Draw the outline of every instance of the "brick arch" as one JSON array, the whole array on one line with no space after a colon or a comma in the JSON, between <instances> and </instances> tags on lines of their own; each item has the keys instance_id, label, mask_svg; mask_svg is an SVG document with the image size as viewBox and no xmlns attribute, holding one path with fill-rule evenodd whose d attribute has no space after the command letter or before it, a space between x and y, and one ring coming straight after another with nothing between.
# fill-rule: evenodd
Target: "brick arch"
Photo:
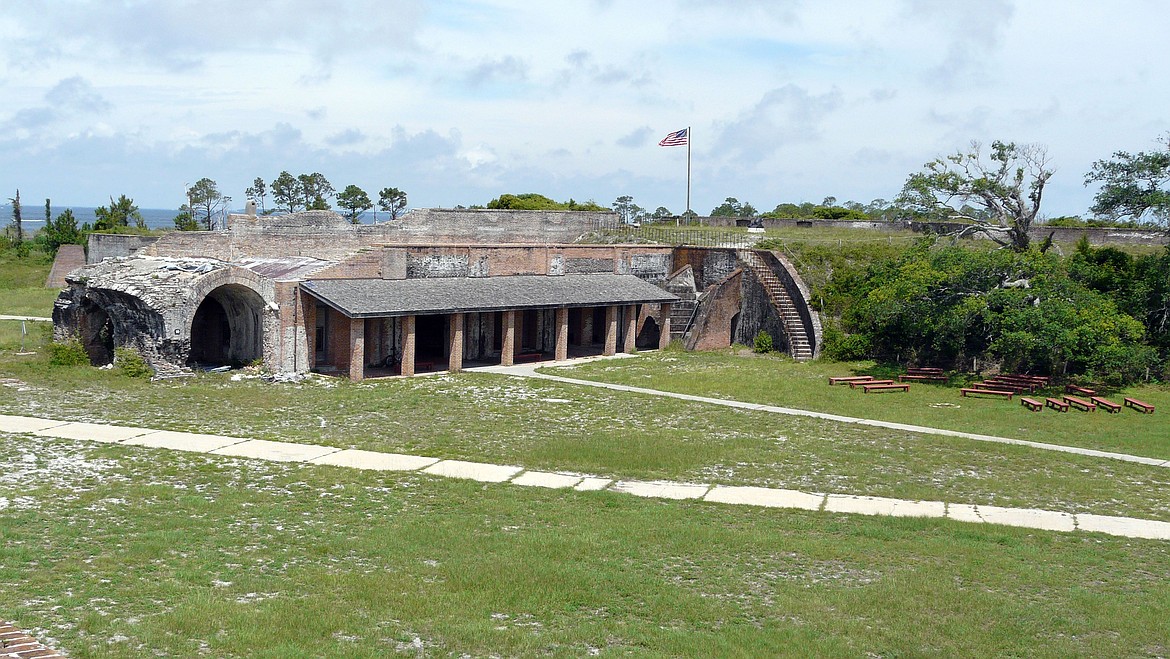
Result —
<instances>
[{"instance_id":1,"label":"brick arch","mask_svg":"<svg viewBox=\"0 0 1170 659\"><path fill-rule=\"evenodd\" d=\"M214 271L199 279L192 291L192 302L182 320L182 333L188 336L190 341L185 361L191 363L241 365L260 359L269 364L275 364L274 345L278 332L278 315L273 282L246 269L232 267Z\"/></svg>"}]
</instances>

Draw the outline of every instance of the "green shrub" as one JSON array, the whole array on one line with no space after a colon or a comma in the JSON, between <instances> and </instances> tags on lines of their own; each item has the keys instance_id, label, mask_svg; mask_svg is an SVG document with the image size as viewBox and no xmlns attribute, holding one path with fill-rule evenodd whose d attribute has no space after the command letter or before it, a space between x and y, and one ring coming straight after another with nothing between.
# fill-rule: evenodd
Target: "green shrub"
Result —
<instances>
[{"instance_id":1,"label":"green shrub","mask_svg":"<svg viewBox=\"0 0 1170 659\"><path fill-rule=\"evenodd\" d=\"M868 357L872 347L870 337L863 334L846 334L834 323L829 323L824 327L822 357L831 361L854 361L864 359Z\"/></svg>"},{"instance_id":2,"label":"green shrub","mask_svg":"<svg viewBox=\"0 0 1170 659\"><path fill-rule=\"evenodd\" d=\"M760 330L754 338L753 352L762 354L772 352L774 349L772 336L764 330Z\"/></svg>"},{"instance_id":3,"label":"green shrub","mask_svg":"<svg viewBox=\"0 0 1170 659\"><path fill-rule=\"evenodd\" d=\"M123 375L133 378L145 378L153 375L153 370L147 362L136 349L125 347L119 347L114 350L115 356L114 363Z\"/></svg>"},{"instance_id":4,"label":"green shrub","mask_svg":"<svg viewBox=\"0 0 1170 659\"><path fill-rule=\"evenodd\" d=\"M90 364L90 358L81 342L75 338L60 342L53 341L46 346L49 356L49 365L60 366L77 366Z\"/></svg>"}]
</instances>

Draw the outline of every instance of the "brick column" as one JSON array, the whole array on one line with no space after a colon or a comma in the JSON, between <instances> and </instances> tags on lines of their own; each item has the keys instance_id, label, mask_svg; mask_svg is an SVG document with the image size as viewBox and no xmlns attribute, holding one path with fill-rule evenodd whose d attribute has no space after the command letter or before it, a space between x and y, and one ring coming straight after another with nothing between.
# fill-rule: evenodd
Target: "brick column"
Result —
<instances>
[{"instance_id":1,"label":"brick column","mask_svg":"<svg viewBox=\"0 0 1170 659\"><path fill-rule=\"evenodd\" d=\"M558 308L555 310L556 318L556 343L554 355L554 360L563 360L567 359L568 338L568 308Z\"/></svg>"},{"instance_id":2,"label":"brick column","mask_svg":"<svg viewBox=\"0 0 1170 659\"><path fill-rule=\"evenodd\" d=\"M625 327L623 352L632 353L636 348L637 317L638 305L629 305L625 307Z\"/></svg>"},{"instance_id":3,"label":"brick column","mask_svg":"<svg viewBox=\"0 0 1170 659\"><path fill-rule=\"evenodd\" d=\"M351 380L358 381L364 379L365 345L365 320L360 318L350 318L350 350L349 375Z\"/></svg>"},{"instance_id":4,"label":"brick column","mask_svg":"<svg viewBox=\"0 0 1170 659\"><path fill-rule=\"evenodd\" d=\"M463 343L464 313L454 313L449 316L449 354L448 371L452 373L462 371Z\"/></svg>"},{"instance_id":5,"label":"brick column","mask_svg":"<svg viewBox=\"0 0 1170 659\"><path fill-rule=\"evenodd\" d=\"M671 339L670 332L671 328L670 323L671 303L663 303L660 308L659 319L660 334L659 341L659 349L665 349L669 344Z\"/></svg>"},{"instance_id":6,"label":"brick column","mask_svg":"<svg viewBox=\"0 0 1170 659\"><path fill-rule=\"evenodd\" d=\"M415 374L416 349L416 317L412 315L401 317L401 348L400 373L405 376L411 376Z\"/></svg>"},{"instance_id":7,"label":"brick column","mask_svg":"<svg viewBox=\"0 0 1170 659\"><path fill-rule=\"evenodd\" d=\"M610 305L605 307L605 337L604 342L603 355L610 356L616 354L617 336L617 306Z\"/></svg>"},{"instance_id":8,"label":"brick column","mask_svg":"<svg viewBox=\"0 0 1170 659\"><path fill-rule=\"evenodd\" d=\"M516 338L516 312L512 310L502 312L501 330L503 334L501 342L501 366L512 366L514 361Z\"/></svg>"}]
</instances>

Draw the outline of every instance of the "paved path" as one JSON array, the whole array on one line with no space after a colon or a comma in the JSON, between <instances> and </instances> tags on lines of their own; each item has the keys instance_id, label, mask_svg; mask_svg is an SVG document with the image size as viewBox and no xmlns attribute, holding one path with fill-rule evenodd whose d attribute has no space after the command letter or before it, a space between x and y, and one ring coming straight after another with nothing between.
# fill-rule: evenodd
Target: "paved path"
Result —
<instances>
[{"instance_id":1,"label":"paved path","mask_svg":"<svg viewBox=\"0 0 1170 659\"><path fill-rule=\"evenodd\" d=\"M52 322L52 318L47 317L27 316L4 315L0 315L0 320L28 321L43 322Z\"/></svg>"},{"instance_id":2,"label":"paved path","mask_svg":"<svg viewBox=\"0 0 1170 659\"><path fill-rule=\"evenodd\" d=\"M1170 522L1091 514L928 501L915 501L877 497L805 492L783 489L658 481L620 480L584 474L532 471L516 466L347 449L316 445L169 431L146 428L54 420L31 417L0 415L0 433L29 434L63 439L145 447L311 465L327 465L381 471L419 471L438 476L533 487L573 489L579 491L608 491L643 497L681 500L698 499L716 503L870 515L947 518L963 522L984 523L1066 532L1091 531L1126 537L1170 540Z\"/></svg>"},{"instance_id":3,"label":"paved path","mask_svg":"<svg viewBox=\"0 0 1170 659\"><path fill-rule=\"evenodd\" d=\"M977 441L1024 446L1039 449L1129 462L1159 467L1170 468L1170 460L1009 438L868 419L769 405L685 394L631 386L571 378L538 373L536 369L549 364L524 364L507 367L497 366L468 369L482 372L497 373L555 381L570 384L718 405L740 409L754 410L780 414L815 418L868 426L927 434L965 438ZM568 362L558 362L555 366L572 366L574 362L583 363L597 358L585 358Z\"/></svg>"}]
</instances>

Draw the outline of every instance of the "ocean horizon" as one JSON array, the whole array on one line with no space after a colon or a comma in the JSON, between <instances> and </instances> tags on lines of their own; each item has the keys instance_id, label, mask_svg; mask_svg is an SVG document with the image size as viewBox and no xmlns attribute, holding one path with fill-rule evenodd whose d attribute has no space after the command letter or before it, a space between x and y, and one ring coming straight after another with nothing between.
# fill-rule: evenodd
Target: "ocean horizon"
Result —
<instances>
[{"instance_id":1,"label":"ocean horizon","mask_svg":"<svg viewBox=\"0 0 1170 659\"><path fill-rule=\"evenodd\" d=\"M176 209L139 208L147 227L151 229L175 229L174 218L181 212ZM53 205L50 210L54 219L68 208L72 211L79 227L86 223L94 224L96 220L95 211L97 207L61 206ZM43 203L39 205L30 205L22 203L22 224L28 230L35 230L44 225L45 220ZM2 204L0 208L0 228L12 225L12 208L10 204ZM375 216L367 211L359 216L361 223L372 224ZM242 208L229 210L229 214L242 214L246 211ZM389 214L381 213L387 218Z\"/></svg>"}]
</instances>

